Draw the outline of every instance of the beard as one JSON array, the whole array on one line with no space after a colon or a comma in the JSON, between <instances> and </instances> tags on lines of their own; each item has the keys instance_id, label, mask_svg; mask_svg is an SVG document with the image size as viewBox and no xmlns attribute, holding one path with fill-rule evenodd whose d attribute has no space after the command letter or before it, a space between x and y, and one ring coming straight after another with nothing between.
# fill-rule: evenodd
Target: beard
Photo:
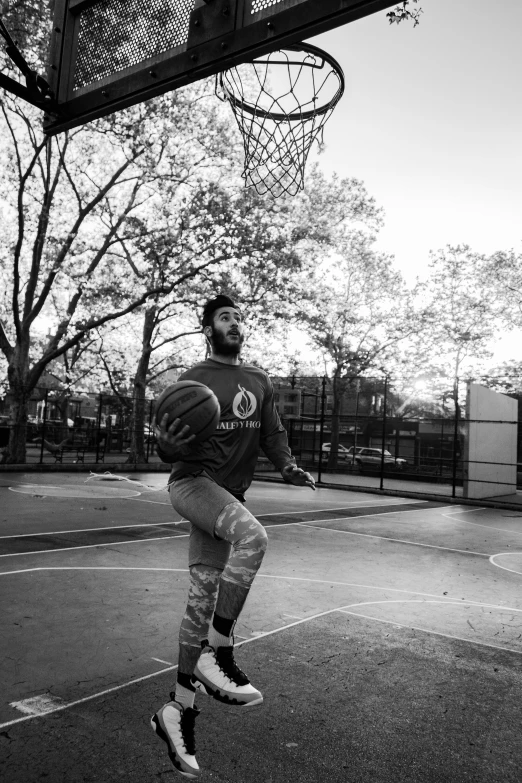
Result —
<instances>
[{"instance_id":1,"label":"beard","mask_svg":"<svg viewBox=\"0 0 522 783\"><path fill-rule=\"evenodd\" d=\"M214 352L219 355L228 356L236 356L240 354L244 339L244 335L241 335L237 341L233 342L228 342L226 337L224 337L221 333L214 329L210 341Z\"/></svg>"}]
</instances>

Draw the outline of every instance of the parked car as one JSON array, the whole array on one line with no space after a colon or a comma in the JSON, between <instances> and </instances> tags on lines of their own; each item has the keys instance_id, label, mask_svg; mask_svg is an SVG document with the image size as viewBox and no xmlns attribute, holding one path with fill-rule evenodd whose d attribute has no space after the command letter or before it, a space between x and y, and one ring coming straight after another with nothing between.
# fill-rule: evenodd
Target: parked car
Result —
<instances>
[{"instance_id":1,"label":"parked car","mask_svg":"<svg viewBox=\"0 0 522 783\"><path fill-rule=\"evenodd\" d=\"M351 460L351 450L339 444L337 451L337 455L339 460ZM331 451L331 443L323 443L322 450L326 457Z\"/></svg>"},{"instance_id":2,"label":"parked car","mask_svg":"<svg viewBox=\"0 0 522 783\"><path fill-rule=\"evenodd\" d=\"M357 447L354 455L354 449L352 446L348 451L349 455L349 459L353 461L356 465L361 466L367 465L379 467L382 462L382 449L366 447ZM388 450L384 450L384 466L393 466L401 470L407 464L407 460L403 458L393 456Z\"/></svg>"}]
</instances>

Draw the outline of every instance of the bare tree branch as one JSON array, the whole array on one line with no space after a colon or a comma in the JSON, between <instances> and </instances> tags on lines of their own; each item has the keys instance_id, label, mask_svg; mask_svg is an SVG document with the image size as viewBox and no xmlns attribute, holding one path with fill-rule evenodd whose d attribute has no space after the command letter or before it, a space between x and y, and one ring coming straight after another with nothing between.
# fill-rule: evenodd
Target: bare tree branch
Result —
<instances>
[{"instance_id":1,"label":"bare tree branch","mask_svg":"<svg viewBox=\"0 0 522 783\"><path fill-rule=\"evenodd\" d=\"M14 348L8 340L4 325L0 319L0 348L8 360L11 358L14 352Z\"/></svg>"},{"instance_id":2,"label":"bare tree branch","mask_svg":"<svg viewBox=\"0 0 522 783\"><path fill-rule=\"evenodd\" d=\"M119 175L131 164L127 160L113 175L106 183L105 185L80 212L71 231L68 235L60 250L52 267L44 283L39 297L33 309L24 322L29 325L34 321L41 311L47 299L48 295L60 268L64 262L82 224L86 218L102 200L109 191L118 181ZM99 252L96 257L99 263Z\"/></svg>"},{"instance_id":3,"label":"bare tree branch","mask_svg":"<svg viewBox=\"0 0 522 783\"><path fill-rule=\"evenodd\" d=\"M12 302L14 323L18 341L22 339L22 325L20 314L18 298L20 291L20 266L21 254L24 240L25 224L24 203L23 198L26 184L47 141L42 141L34 150L25 172L23 170L18 139L7 112L3 101L0 103L5 120L12 139L16 158L19 182L18 186L17 203L18 236L13 255L13 285Z\"/></svg>"}]
</instances>

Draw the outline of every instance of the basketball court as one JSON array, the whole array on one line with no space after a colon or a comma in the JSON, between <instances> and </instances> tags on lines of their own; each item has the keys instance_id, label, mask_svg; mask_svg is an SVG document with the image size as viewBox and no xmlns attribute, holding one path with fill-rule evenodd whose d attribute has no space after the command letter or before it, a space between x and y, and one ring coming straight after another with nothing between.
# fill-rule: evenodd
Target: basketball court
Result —
<instances>
[{"instance_id":1,"label":"basketball court","mask_svg":"<svg viewBox=\"0 0 522 783\"><path fill-rule=\"evenodd\" d=\"M197 752L203 781L230 783L404 782L519 781L522 762L521 720L522 716L522 512L422 499L322 487L315 492L278 483L255 481L248 494L248 506L267 529L270 547L235 631L238 662L264 694L264 705L247 711L229 708L198 696ZM0 476L0 547L2 696L0 714L3 779L12 783L48 780L52 783L179 780L151 727L150 716L166 701L176 679L178 629L186 602L188 525L174 514L167 497L165 473L100 473L11 473ZM113 0L56 0L47 79L31 70L5 29L1 32L28 87L2 74L0 86L42 109L43 129L51 136L213 75L218 96L227 101L245 141L245 183L275 196L300 190L308 153L345 89L342 69L327 53L302 43L315 35L396 5L395 0L153 0L144 12L142 3ZM272 63L288 80L280 95L270 93ZM303 73L309 78L303 94L295 86ZM244 91L257 78L257 95ZM251 66L243 81L242 66Z\"/></svg>"},{"instance_id":2,"label":"basketball court","mask_svg":"<svg viewBox=\"0 0 522 783\"><path fill-rule=\"evenodd\" d=\"M203 780L222 781L465 781L518 781L522 756L520 733L522 644L522 512L372 495L334 489L310 490L256 480L248 495L248 507L266 525L270 547L236 630L237 659L266 697L262 707L236 711L198 695L197 751ZM100 474L8 474L0 479L0 573L3 606L1 638L4 686L0 714L4 779L11 781L146 781L179 779L149 724L150 716L166 699L176 676L177 632L186 597L187 524L174 515L165 490L166 474Z\"/></svg>"}]
</instances>

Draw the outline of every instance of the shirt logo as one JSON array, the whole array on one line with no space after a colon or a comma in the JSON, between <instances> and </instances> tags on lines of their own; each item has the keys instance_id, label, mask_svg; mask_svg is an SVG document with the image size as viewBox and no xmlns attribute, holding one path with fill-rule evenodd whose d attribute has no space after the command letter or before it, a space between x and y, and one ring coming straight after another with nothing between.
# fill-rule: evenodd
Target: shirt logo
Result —
<instances>
[{"instance_id":1,"label":"shirt logo","mask_svg":"<svg viewBox=\"0 0 522 783\"><path fill-rule=\"evenodd\" d=\"M257 402L254 394L246 390L239 384L238 385L239 391L234 398L232 405L235 416L241 419L247 419L255 413L257 406Z\"/></svg>"}]
</instances>

